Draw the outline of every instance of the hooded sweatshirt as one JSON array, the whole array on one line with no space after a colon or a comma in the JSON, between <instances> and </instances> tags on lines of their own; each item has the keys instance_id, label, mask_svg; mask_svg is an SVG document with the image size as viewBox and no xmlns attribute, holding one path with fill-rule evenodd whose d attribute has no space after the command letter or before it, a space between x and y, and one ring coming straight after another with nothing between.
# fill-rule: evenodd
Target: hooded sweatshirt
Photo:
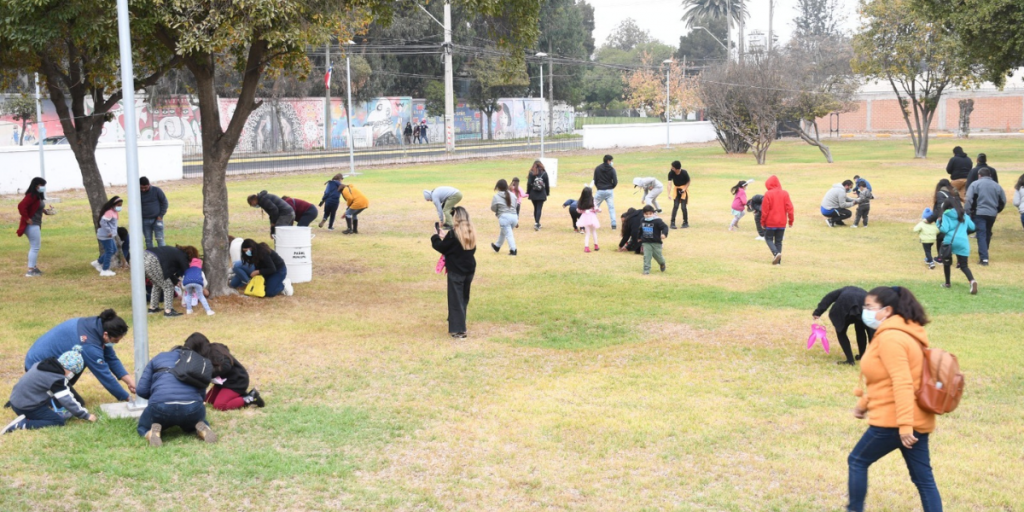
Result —
<instances>
[{"instance_id":1,"label":"hooded sweatshirt","mask_svg":"<svg viewBox=\"0 0 1024 512\"><path fill-rule=\"evenodd\" d=\"M660 181L653 177L638 177L633 180L634 186L642 189L646 192L657 188L659 189L663 189L663 185Z\"/></svg>"},{"instance_id":2,"label":"hooded sweatshirt","mask_svg":"<svg viewBox=\"0 0 1024 512\"><path fill-rule=\"evenodd\" d=\"M843 321L843 324L862 323L861 315L863 306L867 293L864 289L854 286L847 286L828 293L819 303L817 307L813 312L813 316L820 316L831 307L829 318L833 321L837 328L841 326L836 321Z\"/></svg>"},{"instance_id":3,"label":"hooded sweatshirt","mask_svg":"<svg viewBox=\"0 0 1024 512\"><path fill-rule=\"evenodd\" d=\"M925 244L930 243L935 243L937 240L937 235L939 232L938 226L934 223L930 223L925 220L921 220L913 229L914 233L919 233L921 243Z\"/></svg>"},{"instance_id":4,"label":"hooded sweatshirt","mask_svg":"<svg viewBox=\"0 0 1024 512\"><path fill-rule=\"evenodd\" d=\"M42 407L51 405L51 399L55 399L74 416L83 419L89 418L89 412L75 399L65 374L65 369L59 362L57 358L47 358L33 365L20 379L17 384L13 387L10 400L12 406L24 411L36 410Z\"/></svg>"},{"instance_id":5,"label":"hooded sweatshirt","mask_svg":"<svg viewBox=\"0 0 1024 512\"><path fill-rule=\"evenodd\" d=\"M55 327L35 341L26 355L25 362L26 369L47 358L56 358L77 346L81 346L83 360L85 365L108 391L112 395L120 401L127 400L130 395L117 381L128 374L113 348L104 344L102 320L94 316L67 320Z\"/></svg>"},{"instance_id":6,"label":"hooded sweatshirt","mask_svg":"<svg viewBox=\"0 0 1024 512\"><path fill-rule=\"evenodd\" d=\"M792 227L794 220L794 208L789 196L788 192L782 189L780 182L777 177L773 175L766 182L767 191L764 195L762 202L762 211L761 222L763 227L779 229L787 227L787 216L788 218L788 226Z\"/></svg>"},{"instance_id":7,"label":"hooded sweatshirt","mask_svg":"<svg viewBox=\"0 0 1024 512\"><path fill-rule=\"evenodd\" d=\"M882 322L860 362L862 376L866 383L866 391L858 389L854 394L860 397L858 407L866 409L870 425L885 428L898 428L901 435L914 432L929 433L935 430L935 415L920 408L917 403L915 393L921 387L922 369L924 358L922 347L929 347L927 335L923 327L916 323L907 321L899 315L893 315Z\"/></svg>"},{"instance_id":8,"label":"hooded sweatshirt","mask_svg":"<svg viewBox=\"0 0 1024 512\"><path fill-rule=\"evenodd\" d=\"M269 194L266 190L262 190L257 196L258 205L268 214L271 224L276 224L280 216L285 215L295 215L294 209L279 197L273 194Z\"/></svg>"},{"instance_id":9,"label":"hooded sweatshirt","mask_svg":"<svg viewBox=\"0 0 1024 512\"><path fill-rule=\"evenodd\" d=\"M615 189L618 183L616 171L612 165L608 163L603 163L595 168L593 178L594 184L597 190L610 190Z\"/></svg>"},{"instance_id":10,"label":"hooded sweatshirt","mask_svg":"<svg viewBox=\"0 0 1024 512\"><path fill-rule=\"evenodd\" d=\"M944 234L943 244L948 244L952 245L952 252L956 255L966 257L970 256L970 244L968 236L968 231L975 229L975 225L968 214L964 213L964 221L961 223L958 219L957 211L954 209L947 209L942 217L942 221L939 227L940 231Z\"/></svg>"},{"instance_id":11,"label":"hooded sweatshirt","mask_svg":"<svg viewBox=\"0 0 1024 512\"><path fill-rule=\"evenodd\" d=\"M348 208L354 210L362 210L369 207L369 202L366 196L359 191L354 185L342 185L341 193L346 202Z\"/></svg>"},{"instance_id":12,"label":"hooded sweatshirt","mask_svg":"<svg viewBox=\"0 0 1024 512\"><path fill-rule=\"evenodd\" d=\"M854 205L854 201L847 196L847 192L844 186L840 183L836 183L832 187L825 195L821 203L821 209L823 214L826 210L830 211L842 208L848 208Z\"/></svg>"},{"instance_id":13,"label":"hooded sweatshirt","mask_svg":"<svg viewBox=\"0 0 1024 512\"><path fill-rule=\"evenodd\" d=\"M1018 207L1020 213L1024 215L1024 186L1015 191L1013 202L1014 206Z\"/></svg>"},{"instance_id":14,"label":"hooded sweatshirt","mask_svg":"<svg viewBox=\"0 0 1024 512\"><path fill-rule=\"evenodd\" d=\"M341 186L340 182L333 180L327 182L324 193L321 200L321 204L334 205L340 205L340 194L339 190Z\"/></svg>"},{"instance_id":15,"label":"hooded sweatshirt","mask_svg":"<svg viewBox=\"0 0 1024 512\"><path fill-rule=\"evenodd\" d=\"M433 202L438 213L439 217L442 222L444 221L443 204L449 197L459 192L455 187L441 186L432 190L424 190L423 193L425 200Z\"/></svg>"},{"instance_id":16,"label":"hooded sweatshirt","mask_svg":"<svg viewBox=\"0 0 1024 512\"><path fill-rule=\"evenodd\" d=\"M973 167L973 162L964 152L956 153L949 161L947 165L946 171L950 176L949 180L967 179L971 170Z\"/></svg>"},{"instance_id":17,"label":"hooded sweatshirt","mask_svg":"<svg viewBox=\"0 0 1024 512\"><path fill-rule=\"evenodd\" d=\"M517 215L516 208L517 205L515 196L510 189L507 192L497 191L493 197L490 208L495 214L497 218L505 214ZM509 201L510 205L506 204L506 193Z\"/></svg>"}]
</instances>

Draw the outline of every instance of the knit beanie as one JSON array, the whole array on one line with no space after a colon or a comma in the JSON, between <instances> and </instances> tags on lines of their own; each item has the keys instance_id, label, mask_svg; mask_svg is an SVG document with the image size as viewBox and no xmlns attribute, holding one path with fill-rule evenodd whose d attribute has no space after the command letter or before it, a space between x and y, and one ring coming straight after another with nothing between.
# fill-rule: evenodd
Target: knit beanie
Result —
<instances>
[{"instance_id":1,"label":"knit beanie","mask_svg":"<svg viewBox=\"0 0 1024 512\"><path fill-rule=\"evenodd\" d=\"M77 375L84 370L84 361L81 352L81 347L76 345L73 349L63 353L58 359L59 363L67 370Z\"/></svg>"},{"instance_id":2,"label":"knit beanie","mask_svg":"<svg viewBox=\"0 0 1024 512\"><path fill-rule=\"evenodd\" d=\"M923 219L927 219L932 215L933 211L931 208L926 208L923 210L922 217Z\"/></svg>"}]
</instances>

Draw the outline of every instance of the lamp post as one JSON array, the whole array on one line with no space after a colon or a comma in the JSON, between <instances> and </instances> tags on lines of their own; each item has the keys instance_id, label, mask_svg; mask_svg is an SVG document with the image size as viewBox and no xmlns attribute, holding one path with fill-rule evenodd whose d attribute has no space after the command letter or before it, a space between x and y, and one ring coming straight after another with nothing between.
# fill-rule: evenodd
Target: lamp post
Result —
<instances>
[{"instance_id":1,"label":"lamp post","mask_svg":"<svg viewBox=\"0 0 1024 512\"><path fill-rule=\"evenodd\" d=\"M38 73L35 73L35 88L37 136L39 148L40 166L40 177L45 180L46 175L45 170L45 163L44 148L46 139L45 126L42 120L42 103ZM22 141L24 138L24 133L22 133Z\"/></svg>"},{"instance_id":2,"label":"lamp post","mask_svg":"<svg viewBox=\"0 0 1024 512\"><path fill-rule=\"evenodd\" d=\"M348 136L348 142L350 157L350 175L355 175L354 158L354 147L352 125L352 97L351 93L352 85L350 69L350 57L348 51L346 51L346 65L347 87L347 105L346 112ZM355 41L349 40L344 45L354 45Z\"/></svg>"},{"instance_id":3,"label":"lamp post","mask_svg":"<svg viewBox=\"0 0 1024 512\"><path fill-rule=\"evenodd\" d=\"M667 65L666 67L666 110L665 114L666 120L666 149L670 149L670 125L671 121L670 114L670 66L673 60L667 59L662 62Z\"/></svg>"},{"instance_id":4,"label":"lamp post","mask_svg":"<svg viewBox=\"0 0 1024 512\"><path fill-rule=\"evenodd\" d=\"M544 121L545 115L547 109L544 96L544 72L543 61L540 65L540 98L542 101L541 117L540 152L540 158L544 158L545 127ZM539 52L534 55L539 58L549 57L545 52Z\"/></svg>"}]
</instances>

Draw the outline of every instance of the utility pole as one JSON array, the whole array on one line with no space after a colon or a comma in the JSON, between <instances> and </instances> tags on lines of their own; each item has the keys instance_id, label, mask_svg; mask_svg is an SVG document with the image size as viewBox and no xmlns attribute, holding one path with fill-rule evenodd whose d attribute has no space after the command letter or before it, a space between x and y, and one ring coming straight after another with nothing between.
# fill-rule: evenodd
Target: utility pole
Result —
<instances>
[{"instance_id":1,"label":"utility pole","mask_svg":"<svg viewBox=\"0 0 1024 512\"><path fill-rule=\"evenodd\" d=\"M40 87L38 73L35 73L35 92L37 121L37 135L39 147L40 171L40 177L45 180L45 164L44 149L46 136L45 129L42 119L42 103L40 91ZM24 137L24 133L22 133L22 140Z\"/></svg>"},{"instance_id":2,"label":"utility pole","mask_svg":"<svg viewBox=\"0 0 1024 512\"><path fill-rule=\"evenodd\" d=\"M540 143L540 158L544 159L544 146L545 138L544 115L546 111L546 107L544 95L544 73L543 58L548 56L548 54L540 52L535 55L541 59L539 68L540 70L540 86L539 90L541 102L541 112L542 120L541 118Z\"/></svg>"},{"instance_id":3,"label":"utility pole","mask_svg":"<svg viewBox=\"0 0 1024 512\"><path fill-rule=\"evenodd\" d=\"M332 69L330 57L330 39L325 46L325 101L324 124L324 149L328 150L332 147L331 140L331 93L330 88L332 76Z\"/></svg>"},{"instance_id":4,"label":"utility pole","mask_svg":"<svg viewBox=\"0 0 1024 512\"><path fill-rule=\"evenodd\" d=\"M727 15L726 19L727 23L727 32L726 36L727 50L727 62L732 62L732 51L731 28L732 21L731 12L731 7L733 0L727 0Z\"/></svg>"},{"instance_id":5,"label":"utility pole","mask_svg":"<svg viewBox=\"0 0 1024 512\"><path fill-rule=\"evenodd\" d=\"M672 59L667 59L662 63L666 65L666 109L665 113L666 121L666 149L670 149L670 125L671 121L670 112L670 74Z\"/></svg>"},{"instance_id":6,"label":"utility pole","mask_svg":"<svg viewBox=\"0 0 1024 512\"><path fill-rule=\"evenodd\" d=\"M549 83L548 97L551 102L551 110L553 111L554 96L553 91L554 74L553 69L553 59L550 55L553 47L549 38L548 45L548 51L549 55L548 59ZM548 131L553 134L553 115L548 114ZM544 65L541 62L541 67Z\"/></svg>"},{"instance_id":7,"label":"utility pole","mask_svg":"<svg viewBox=\"0 0 1024 512\"><path fill-rule=\"evenodd\" d=\"M453 152L455 148L454 137L454 95L452 56L452 35L451 8L450 1L446 0L444 6L444 52L445 74L445 143L447 152Z\"/></svg>"},{"instance_id":8,"label":"utility pole","mask_svg":"<svg viewBox=\"0 0 1024 512\"><path fill-rule=\"evenodd\" d=\"M773 45L773 23L774 9L776 0L768 0L769 6L769 13L768 34L767 49L769 54L771 54Z\"/></svg>"},{"instance_id":9,"label":"utility pole","mask_svg":"<svg viewBox=\"0 0 1024 512\"><path fill-rule=\"evenodd\" d=\"M350 174L355 175L354 158L354 146L352 126L352 85L350 69L350 60L349 53L346 49L346 66L347 88L347 105L346 112L348 135L348 142L350 157ZM346 44L351 45L356 44L351 40Z\"/></svg>"}]
</instances>

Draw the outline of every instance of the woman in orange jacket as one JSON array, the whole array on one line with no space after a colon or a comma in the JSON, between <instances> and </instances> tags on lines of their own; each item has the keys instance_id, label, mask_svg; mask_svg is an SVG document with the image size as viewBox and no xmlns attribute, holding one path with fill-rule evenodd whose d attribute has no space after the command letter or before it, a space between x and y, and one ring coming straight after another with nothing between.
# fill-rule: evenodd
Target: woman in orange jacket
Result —
<instances>
[{"instance_id":1,"label":"woman in orange jacket","mask_svg":"<svg viewBox=\"0 0 1024 512\"><path fill-rule=\"evenodd\" d=\"M924 512L942 512L942 503L930 465L929 436L935 427L935 415L919 408L914 392L921 387L923 357L923 349L929 346L924 326L929 321L922 306L908 289L901 287L879 287L870 291L864 301L862 319L868 328L877 329L875 336L861 360L861 373L867 388L856 393L860 398L853 412L857 419L867 418L870 426L848 457L849 473L849 511L862 512L867 491L868 468L875 462L896 449L901 451L913 482L919 490Z\"/></svg>"},{"instance_id":2,"label":"woman in orange jacket","mask_svg":"<svg viewBox=\"0 0 1024 512\"><path fill-rule=\"evenodd\" d=\"M358 234L358 215L364 210L369 207L369 200L358 189L351 185L343 183L340 188L342 199L346 202L347 206L345 216L347 228L342 234Z\"/></svg>"}]
</instances>

